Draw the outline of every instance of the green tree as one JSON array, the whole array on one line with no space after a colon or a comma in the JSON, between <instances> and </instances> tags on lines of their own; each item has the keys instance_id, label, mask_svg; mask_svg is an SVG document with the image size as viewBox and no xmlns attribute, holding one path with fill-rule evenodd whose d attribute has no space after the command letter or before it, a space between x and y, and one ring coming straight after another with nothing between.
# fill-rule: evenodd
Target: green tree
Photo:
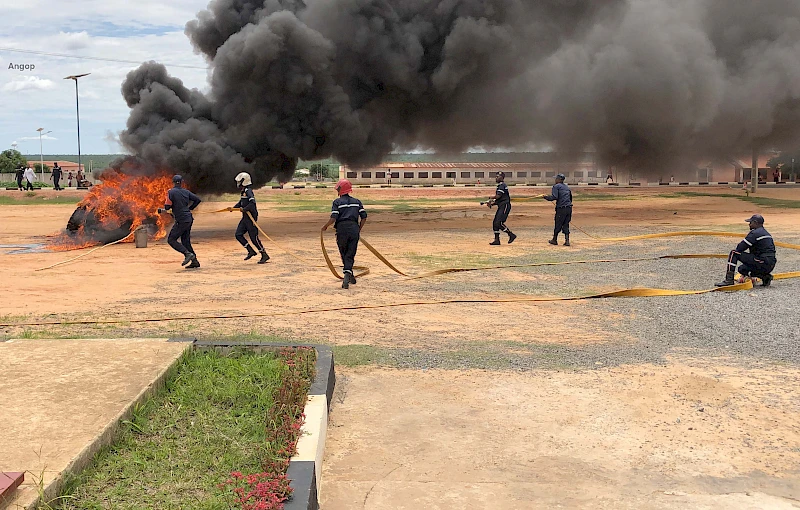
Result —
<instances>
[{"instance_id":1,"label":"green tree","mask_svg":"<svg viewBox=\"0 0 800 510\"><path fill-rule=\"evenodd\" d=\"M35 172L40 173L42 172L41 166L42 167L41 163L36 163L35 162L34 167ZM44 165L44 169L45 173L50 171L50 166L45 163Z\"/></svg>"},{"instance_id":2,"label":"green tree","mask_svg":"<svg viewBox=\"0 0 800 510\"><path fill-rule=\"evenodd\" d=\"M8 149L0 153L0 172L11 173L21 166L27 166L27 160L19 151L12 149Z\"/></svg>"}]
</instances>

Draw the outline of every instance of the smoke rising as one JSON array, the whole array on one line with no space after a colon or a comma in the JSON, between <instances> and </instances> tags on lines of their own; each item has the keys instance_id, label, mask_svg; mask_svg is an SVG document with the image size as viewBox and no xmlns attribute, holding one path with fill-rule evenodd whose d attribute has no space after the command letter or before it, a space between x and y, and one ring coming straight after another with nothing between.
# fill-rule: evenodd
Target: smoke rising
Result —
<instances>
[{"instance_id":1,"label":"smoke rising","mask_svg":"<svg viewBox=\"0 0 800 510\"><path fill-rule=\"evenodd\" d=\"M151 168L165 167L188 175L197 191L218 192L233 189L233 178L239 171L250 171L257 186L276 176L289 177L298 161L333 156L347 164L375 164L392 149L423 148L453 153L472 147L524 147L533 143L567 151L593 149L608 164L635 166L640 174L684 161L727 156L749 150L752 144L779 145L800 138L800 2L789 0L734 2L726 0L441 0L214 0L185 27L188 38L210 64L209 94L188 89L156 62L147 63L129 74L121 90L132 112L120 141Z\"/></svg>"}]
</instances>

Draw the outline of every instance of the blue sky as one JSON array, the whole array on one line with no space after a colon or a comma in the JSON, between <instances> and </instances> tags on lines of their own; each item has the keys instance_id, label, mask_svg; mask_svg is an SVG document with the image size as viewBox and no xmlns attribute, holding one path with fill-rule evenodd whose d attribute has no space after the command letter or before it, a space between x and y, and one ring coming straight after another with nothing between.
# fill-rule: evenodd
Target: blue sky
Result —
<instances>
[{"instance_id":1,"label":"blue sky","mask_svg":"<svg viewBox=\"0 0 800 510\"><path fill-rule=\"evenodd\" d=\"M79 81L81 148L83 154L117 153L123 151L113 140L125 126L129 111L121 96L120 87L127 73L139 66L134 63L74 59L8 51L10 49L84 56L140 62L154 60L164 63L173 75L183 80L187 86L206 90L205 59L195 54L183 31L185 23L206 7L209 0L178 0L170 2L143 0L133 2L114 0L76 0L68 2L30 0L3 7L4 21L0 28L0 149L10 148L15 141L22 154L38 155L40 150L38 128L53 132L43 137L44 152L52 154L75 154L77 150L75 87L73 80L63 80L67 75L93 73ZM11 64L35 66L33 70L8 69ZM173 67L169 64L198 67L194 68Z\"/></svg>"}]
</instances>

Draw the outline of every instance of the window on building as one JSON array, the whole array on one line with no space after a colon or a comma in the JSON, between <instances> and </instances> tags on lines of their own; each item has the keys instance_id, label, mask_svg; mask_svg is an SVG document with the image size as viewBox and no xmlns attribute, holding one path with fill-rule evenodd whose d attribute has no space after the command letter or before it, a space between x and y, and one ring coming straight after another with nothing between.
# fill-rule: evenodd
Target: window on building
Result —
<instances>
[{"instance_id":1,"label":"window on building","mask_svg":"<svg viewBox=\"0 0 800 510\"><path fill-rule=\"evenodd\" d=\"M534 178L541 178L541 172L539 171L535 171L537 172L531 172L531 177Z\"/></svg>"},{"instance_id":2,"label":"window on building","mask_svg":"<svg viewBox=\"0 0 800 510\"><path fill-rule=\"evenodd\" d=\"M455 179L456 177L456 172L446 172L446 178L451 179Z\"/></svg>"},{"instance_id":3,"label":"window on building","mask_svg":"<svg viewBox=\"0 0 800 510\"><path fill-rule=\"evenodd\" d=\"M372 173L370 172L362 172L361 174L361 178L364 179L371 179L372 177Z\"/></svg>"},{"instance_id":4,"label":"window on building","mask_svg":"<svg viewBox=\"0 0 800 510\"><path fill-rule=\"evenodd\" d=\"M418 172L418 178L423 178L427 179L429 175L428 172Z\"/></svg>"},{"instance_id":5,"label":"window on building","mask_svg":"<svg viewBox=\"0 0 800 510\"><path fill-rule=\"evenodd\" d=\"M469 172L461 172L461 178L469 178L471 177L471 173Z\"/></svg>"},{"instance_id":6,"label":"window on building","mask_svg":"<svg viewBox=\"0 0 800 510\"><path fill-rule=\"evenodd\" d=\"M407 179L413 179L414 177L414 173L412 172L404 172L403 177Z\"/></svg>"},{"instance_id":7,"label":"window on building","mask_svg":"<svg viewBox=\"0 0 800 510\"><path fill-rule=\"evenodd\" d=\"M399 172L393 172L390 174L390 178L397 179L399 178Z\"/></svg>"},{"instance_id":8,"label":"window on building","mask_svg":"<svg viewBox=\"0 0 800 510\"><path fill-rule=\"evenodd\" d=\"M383 179L386 177L386 173L384 172L376 172L376 179Z\"/></svg>"},{"instance_id":9,"label":"window on building","mask_svg":"<svg viewBox=\"0 0 800 510\"><path fill-rule=\"evenodd\" d=\"M496 177L498 172L489 172L489 177L492 178Z\"/></svg>"},{"instance_id":10,"label":"window on building","mask_svg":"<svg viewBox=\"0 0 800 510\"><path fill-rule=\"evenodd\" d=\"M354 179L357 178L357 172L347 172L346 174L346 178L350 179Z\"/></svg>"},{"instance_id":11,"label":"window on building","mask_svg":"<svg viewBox=\"0 0 800 510\"><path fill-rule=\"evenodd\" d=\"M527 178L528 174L527 172L517 172L517 177L520 178Z\"/></svg>"},{"instance_id":12,"label":"window on building","mask_svg":"<svg viewBox=\"0 0 800 510\"><path fill-rule=\"evenodd\" d=\"M545 171L545 176L548 177L553 177L557 174L553 171L547 171L546 173Z\"/></svg>"},{"instance_id":13,"label":"window on building","mask_svg":"<svg viewBox=\"0 0 800 510\"><path fill-rule=\"evenodd\" d=\"M584 172L582 171L578 171L574 172L574 177L578 179L580 179L584 177Z\"/></svg>"},{"instance_id":14,"label":"window on building","mask_svg":"<svg viewBox=\"0 0 800 510\"><path fill-rule=\"evenodd\" d=\"M475 178L484 178L485 174L485 172L475 172Z\"/></svg>"},{"instance_id":15,"label":"window on building","mask_svg":"<svg viewBox=\"0 0 800 510\"><path fill-rule=\"evenodd\" d=\"M432 178L437 179L441 179L442 177L442 172L433 172L432 174Z\"/></svg>"}]
</instances>

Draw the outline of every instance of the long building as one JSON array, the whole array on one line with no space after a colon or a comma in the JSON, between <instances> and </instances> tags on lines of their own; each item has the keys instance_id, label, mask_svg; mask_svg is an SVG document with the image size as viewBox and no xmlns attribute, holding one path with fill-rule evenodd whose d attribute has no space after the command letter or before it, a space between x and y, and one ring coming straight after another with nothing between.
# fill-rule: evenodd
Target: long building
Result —
<instances>
[{"instance_id":1,"label":"long building","mask_svg":"<svg viewBox=\"0 0 800 510\"><path fill-rule=\"evenodd\" d=\"M572 157L562 157L554 153L480 153L478 154L464 154L453 157L445 157L433 154L407 155L392 155L383 163L369 167L352 167L344 165L340 166L340 178L346 178L355 184L429 184L433 185L452 184L475 184L494 181L497 172L505 172L506 182L519 184L549 182L559 173L566 174L568 182L606 182L607 172L598 167L593 154L585 153Z\"/></svg>"}]
</instances>

